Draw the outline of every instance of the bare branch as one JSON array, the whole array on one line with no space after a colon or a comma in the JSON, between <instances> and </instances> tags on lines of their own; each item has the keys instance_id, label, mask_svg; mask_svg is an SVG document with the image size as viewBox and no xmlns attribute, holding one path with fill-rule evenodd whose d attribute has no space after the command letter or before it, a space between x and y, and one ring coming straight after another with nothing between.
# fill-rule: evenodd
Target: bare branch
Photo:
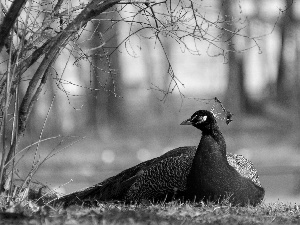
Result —
<instances>
[{"instance_id":1,"label":"bare branch","mask_svg":"<svg viewBox=\"0 0 300 225\"><path fill-rule=\"evenodd\" d=\"M47 54L38 68L30 82L20 107L19 124L19 135L21 135L25 130L26 123L31 110L30 111L32 99L35 94L35 90L42 76L48 74L45 74L46 69L49 67L60 51L61 48L64 48L70 39L76 33L92 18L100 14L112 6L118 3L121 0L112 0L104 1L96 0L88 4L84 10L68 25L66 29L56 36L50 41L44 44L42 51L39 48L39 52L34 59L38 59L46 50ZM19 72L23 73L28 68L23 64ZM29 63L33 63L31 59Z\"/></svg>"},{"instance_id":2,"label":"bare branch","mask_svg":"<svg viewBox=\"0 0 300 225\"><path fill-rule=\"evenodd\" d=\"M1 52L6 40L9 35L9 33L14 25L15 21L17 18L22 8L25 4L27 0L14 0L8 12L4 18L1 25L0 26L0 52Z\"/></svg>"}]
</instances>

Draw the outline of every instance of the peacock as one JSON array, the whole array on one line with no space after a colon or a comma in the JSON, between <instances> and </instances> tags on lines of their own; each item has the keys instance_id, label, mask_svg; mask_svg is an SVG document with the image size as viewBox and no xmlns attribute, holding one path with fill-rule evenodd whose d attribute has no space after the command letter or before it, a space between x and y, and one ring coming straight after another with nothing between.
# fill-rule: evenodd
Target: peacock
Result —
<instances>
[{"instance_id":1,"label":"peacock","mask_svg":"<svg viewBox=\"0 0 300 225\"><path fill-rule=\"evenodd\" d=\"M217 124L216 118L212 112L205 110L198 110L190 118L182 122L181 125L191 125L203 132L198 146L192 146L180 147L169 151L159 157L143 162L101 182L91 187L64 196L54 201L55 205L59 204L65 207L72 205L78 205L91 206L104 201L121 201L127 203L135 203L147 201L156 202L164 202L178 199L183 201L204 202L212 201L219 202L226 200L233 205L257 205L263 200L265 191L260 182L258 174L251 161L240 155L232 154L226 152L226 142Z\"/></svg>"}]
</instances>

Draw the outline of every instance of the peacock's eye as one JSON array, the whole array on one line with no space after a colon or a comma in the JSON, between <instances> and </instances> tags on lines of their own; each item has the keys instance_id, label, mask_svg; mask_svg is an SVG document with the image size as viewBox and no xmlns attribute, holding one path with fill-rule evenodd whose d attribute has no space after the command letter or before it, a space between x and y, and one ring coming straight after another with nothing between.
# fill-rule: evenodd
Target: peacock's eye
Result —
<instances>
[{"instance_id":1,"label":"peacock's eye","mask_svg":"<svg viewBox=\"0 0 300 225\"><path fill-rule=\"evenodd\" d=\"M200 124L206 121L207 120L207 116L201 116L197 117L197 119L195 116L194 120L196 118L197 120L196 122L195 120L196 124Z\"/></svg>"}]
</instances>

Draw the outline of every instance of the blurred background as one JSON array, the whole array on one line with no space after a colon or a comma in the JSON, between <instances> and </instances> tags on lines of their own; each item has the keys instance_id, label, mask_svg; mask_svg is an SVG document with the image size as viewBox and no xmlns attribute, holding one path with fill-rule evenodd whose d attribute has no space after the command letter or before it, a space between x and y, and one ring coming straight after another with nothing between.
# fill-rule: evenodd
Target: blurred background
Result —
<instances>
[{"instance_id":1,"label":"blurred background","mask_svg":"<svg viewBox=\"0 0 300 225\"><path fill-rule=\"evenodd\" d=\"M54 71L33 111L20 147L25 153L19 166L19 173L22 178L31 168L35 147L27 147L38 140L43 129L42 142L39 147L40 158L44 158L50 153L56 153L52 158L46 160L37 172L34 178L63 193L68 193L97 183L143 161L156 157L176 147L198 145L202 133L192 127L178 125L199 109L212 110L223 118L225 115L215 97L221 100L224 107L233 114L233 122L228 125L221 118L218 122L227 142L227 151L245 156L253 162L259 173L261 182L266 191L266 202L280 201L300 203L300 32L300 1L282 0L242 0L238 1L202 1L196 5L198 12L204 18L203 38L196 40L192 38L180 39L161 31L159 41L153 34L153 30L141 29L138 34L128 36L139 29L129 22L117 23L113 26L110 20L127 18L139 9L129 6L120 13L110 13L95 21L86 27L74 45L94 53L89 55L75 51L71 47L63 50L54 67ZM28 84L25 79L23 92ZM146 18L137 18L138 22ZM157 10L165 10L155 6Z\"/></svg>"}]
</instances>

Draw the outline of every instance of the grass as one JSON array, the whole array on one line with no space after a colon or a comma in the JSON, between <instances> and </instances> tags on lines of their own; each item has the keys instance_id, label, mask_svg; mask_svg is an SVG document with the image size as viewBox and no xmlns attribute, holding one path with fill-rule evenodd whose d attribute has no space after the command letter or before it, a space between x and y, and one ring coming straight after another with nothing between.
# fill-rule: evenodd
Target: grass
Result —
<instances>
[{"instance_id":1,"label":"grass","mask_svg":"<svg viewBox=\"0 0 300 225\"><path fill-rule=\"evenodd\" d=\"M75 224L151 224L160 224L164 225L171 224L176 224L180 225L185 224L300 224L300 211L298 205L290 204L286 204L279 202L268 204L264 204L254 207L250 206L246 207L236 207L226 204L221 205L211 204L198 204L173 202L162 204L138 204L126 205L119 203L102 203L94 208L84 208L80 206L72 206L66 209L54 209L47 206L41 207L39 211L34 213L4 213L0 214L0 224L66 224L70 225Z\"/></svg>"}]
</instances>

